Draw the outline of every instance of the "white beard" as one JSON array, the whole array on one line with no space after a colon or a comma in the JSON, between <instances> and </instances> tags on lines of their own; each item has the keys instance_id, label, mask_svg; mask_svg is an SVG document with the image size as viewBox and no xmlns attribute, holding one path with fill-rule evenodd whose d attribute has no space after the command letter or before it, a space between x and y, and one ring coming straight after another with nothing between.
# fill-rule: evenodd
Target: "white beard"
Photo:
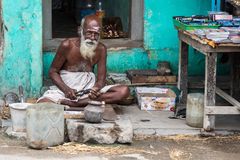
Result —
<instances>
[{"instance_id":1,"label":"white beard","mask_svg":"<svg viewBox=\"0 0 240 160\"><path fill-rule=\"evenodd\" d=\"M80 52L81 54L84 59L90 59L88 60L92 61L92 59L95 55L96 53L95 49L96 50L98 43L98 41L94 41L87 39L86 40L81 32Z\"/></svg>"}]
</instances>

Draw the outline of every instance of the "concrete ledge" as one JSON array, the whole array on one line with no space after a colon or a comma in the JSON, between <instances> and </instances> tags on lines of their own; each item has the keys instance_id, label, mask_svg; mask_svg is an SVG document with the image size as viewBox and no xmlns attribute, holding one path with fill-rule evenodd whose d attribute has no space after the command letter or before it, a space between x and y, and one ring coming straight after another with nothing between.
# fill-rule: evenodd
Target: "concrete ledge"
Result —
<instances>
[{"instance_id":1,"label":"concrete ledge","mask_svg":"<svg viewBox=\"0 0 240 160\"><path fill-rule=\"evenodd\" d=\"M113 122L107 122L105 121L101 123L90 123L86 122L83 120L72 119L68 119L66 120L67 128L68 135L71 142L78 142L83 143L90 142L104 144L112 144L116 142L121 143L132 143L133 133L133 128L131 123L129 119L123 118L120 117L119 119Z\"/></svg>"},{"instance_id":2,"label":"concrete ledge","mask_svg":"<svg viewBox=\"0 0 240 160\"><path fill-rule=\"evenodd\" d=\"M20 139L26 139L27 137L27 133L25 132L14 132L12 129L12 127L8 127L5 132L8 136Z\"/></svg>"}]
</instances>

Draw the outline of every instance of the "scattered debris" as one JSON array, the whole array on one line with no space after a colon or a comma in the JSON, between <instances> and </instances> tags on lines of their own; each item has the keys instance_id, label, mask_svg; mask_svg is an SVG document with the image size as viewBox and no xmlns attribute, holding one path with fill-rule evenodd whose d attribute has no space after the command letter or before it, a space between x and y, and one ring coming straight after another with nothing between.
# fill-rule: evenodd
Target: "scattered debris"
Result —
<instances>
[{"instance_id":1,"label":"scattered debris","mask_svg":"<svg viewBox=\"0 0 240 160\"><path fill-rule=\"evenodd\" d=\"M0 113L0 119L11 119L10 108L8 106L4 105L2 108L1 112Z\"/></svg>"},{"instance_id":2,"label":"scattered debris","mask_svg":"<svg viewBox=\"0 0 240 160\"><path fill-rule=\"evenodd\" d=\"M97 153L109 155L128 154L135 153L133 154L140 153L154 155L158 155L159 153L160 152L146 151L148 150L138 149L134 149L130 146L117 146L113 145L108 147L109 146L97 145L89 145L76 143L70 142L71 143L66 143L60 146L53 147L49 147L49 149L53 150L55 152L71 154L76 154L84 152L86 153L87 152Z\"/></svg>"},{"instance_id":3,"label":"scattered debris","mask_svg":"<svg viewBox=\"0 0 240 160\"><path fill-rule=\"evenodd\" d=\"M169 150L169 155L172 160L184 160L182 159L186 160L190 160L192 158L192 154L190 153L188 153L184 151L176 149L173 149Z\"/></svg>"},{"instance_id":4,"label":"scattered debris","mask_svg":"<svg viewBox=\"0 0 240 160\"><path fill-rule=\"evenodd\" d=\"M218 140L218 142L225 142L234 140L239 141L240 141L240 134L236 134L227 136L222 136L206 137L202 137L198 135L186 135L181 134L177 135L167 136L151 135L148 135L134 136L134 140L147 140L145 139L151 140L149 139L160 140L164 139L167 140L171 140L177 142L188 140L189 141L205 141Z\"/></svg>"}]
</instances>

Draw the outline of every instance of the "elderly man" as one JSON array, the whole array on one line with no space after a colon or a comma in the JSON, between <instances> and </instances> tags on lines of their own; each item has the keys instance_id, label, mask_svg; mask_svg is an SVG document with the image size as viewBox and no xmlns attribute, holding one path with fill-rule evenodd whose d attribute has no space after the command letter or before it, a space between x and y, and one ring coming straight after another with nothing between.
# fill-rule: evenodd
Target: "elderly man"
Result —
<instances>
[{"instance_id":1,"label":"elderly man","mask_svg":"<svg viewBox=\"0 0 240 160\"><path fill-rule=\"evenodd\" d=\"M71 107L82 107L86 106L89 100L104 101L107 103L116 103L121 101L129 96L129 90L127 86L121 85L115 85L105 86L106 72L106 63L107 51L105 45L99 42L100 36L100 22L98 18L94 15L90 15L85 17L82 21L80 28L79 26L80 38L75 38L67 39L62 42L58 49L49 71L49 75L53 82L56 86L45 92L41 98L39 98L38 102L53 102L62 104L67 105ZM95 78L93 71L94 65L97 65L97 77Z\"/></svg>"}]
</instances>

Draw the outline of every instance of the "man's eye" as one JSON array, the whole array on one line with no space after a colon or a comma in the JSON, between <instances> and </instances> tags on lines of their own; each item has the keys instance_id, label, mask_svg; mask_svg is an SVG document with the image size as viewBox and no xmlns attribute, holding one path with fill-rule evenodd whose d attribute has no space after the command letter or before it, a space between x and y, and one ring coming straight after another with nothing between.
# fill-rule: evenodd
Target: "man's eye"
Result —
<instances>
[{"instance_id":1,"label":"man's eye","mask_svg":"<svg viewBox=\"0 0 240 160\"><path fill-rule=\"evenodd\" d=\"M90 36L92 34L88 32L85 33L86 36Z\"/></svg>"}]
</instances>

